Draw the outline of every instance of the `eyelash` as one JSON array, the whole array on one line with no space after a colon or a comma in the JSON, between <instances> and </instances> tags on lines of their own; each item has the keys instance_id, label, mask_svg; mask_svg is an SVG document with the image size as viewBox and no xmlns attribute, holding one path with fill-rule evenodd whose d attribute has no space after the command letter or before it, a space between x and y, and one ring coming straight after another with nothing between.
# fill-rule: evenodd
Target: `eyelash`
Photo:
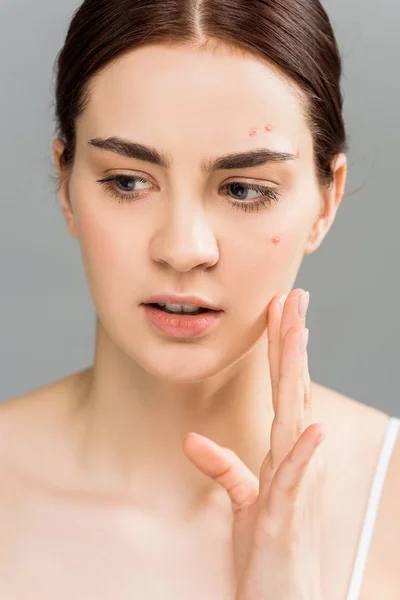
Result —
<instances>
[{"instance_id":1,"label":"eyelash","mask_svg":"<svg viewBox=\"0 0 400 600\"><path fill-rule=\"evenodd\" d=\"M225 184L224 189L237 183L248 191L259 191L262 197L257 200L245 202L230 200L231 208L247 211L259 211L261 207L269 206L274 202L278 202L281 194L276 191L268 187L242 183L238 181ZM96 181L101 184L111 196L117 199L119 203L123 203L132 201L136 199L140 192L135 192L128 194L117 190L112 182L119 182L123 181L130 183L136 182L147 183L147 180L136 176L116 175ZM227 196L229 194L225 193L223 195Z\"/></svg>"}]
</instances>

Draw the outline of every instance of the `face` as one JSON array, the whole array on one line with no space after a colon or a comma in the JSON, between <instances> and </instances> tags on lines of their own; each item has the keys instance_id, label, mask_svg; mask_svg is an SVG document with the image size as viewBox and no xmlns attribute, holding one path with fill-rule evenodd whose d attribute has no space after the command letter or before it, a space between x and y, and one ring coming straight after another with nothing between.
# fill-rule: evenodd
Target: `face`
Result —
<instances>
[{"instance_id":1,"label":"face","mask_svg":"<svg viewBox=\"0 0 400 600\"><path fill-rule=\"evenodd\" d=\"M288 80L269 65L222 48L218 52L152 45L133 51L117 61L93 81L89 105L77 121L77 146L74 165L67 184L59 191L70 234L79 240L86 275L101 327L124 354L158 377L173 380L194 380L210 376L242 358L266 335L267 306L274 296L292 288L304 255L316 249L330 226L341 195L319 189L313 159L313 140L305 121L300 99ZM179 339L160 334L148 323L142 304L151 295L165 291L204 296L224 310L217 325L199 337ZM267 149L293 156L288 160L205 172L201 166L223 155L257 150ZM153 147L167 159L167 167L92 146L89 140L116 137ZM58 139L53 145L57 162L62 146ZM100 183L103 179L120 176L118 180ZM323 206L328 211L324 218L320 217Z\"/></svg>"}]
</instances>

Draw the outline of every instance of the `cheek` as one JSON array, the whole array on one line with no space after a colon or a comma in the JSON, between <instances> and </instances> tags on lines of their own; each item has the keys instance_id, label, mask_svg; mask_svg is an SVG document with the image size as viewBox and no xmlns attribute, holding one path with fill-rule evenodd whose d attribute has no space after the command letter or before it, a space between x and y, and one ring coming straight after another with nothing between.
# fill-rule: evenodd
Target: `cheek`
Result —
<instances>
[{"instance_id":1,"label":"cheek","mask_svg":"<svg viewBox=\"0 0 400 600\"><path fill-rule=\"evenodd\" d=\"M120 292L127 287L129 278L133 281L132 272L136 272L134 255L131 241L136 239L134 247L138 247L140 243L138 239L141 231L135 231L132 222L127 228L127 219L123 217L124 210L119 211L113 204L96 206L94 197L91 202L89 196L82 196L77 217L79 221L81 254L90 287L106 297L115 296L123 297ZM99 198L95 200L99 205Z\"/></svg>"},{"instance_id":2,"label":"cheek","mask_svg":"<svg viewBox=\"0 0 400 600\"><path fill-rule=\"evenodd\" d=\"M271 263L279 263L281 266L289 264L302 252L304 243L307 233L307 221L302 222L300 219L295 219L287 221L281 226L276 227L275 235L269 237L265 254L270 256Z\"/></svg>"},{"instance_id":3,"label":"cheek","mask_svg":"<svg viewBox=\"0 0 400 600\"><path fill-rule=\"evenodd\" d=\"M236 289L236 294L246 297L251 304L258 303L260 297L265 298L275 294L277 290L284 290L291 286L296 276L303 257L303 248L307 230L307 224L305 219L301 220L299 215L295 218L289 219L287 214L282 221L269 228L268 234L259 232L254 236L254 229L251 236L241 238L241 243L229 250L229 262L231 266L231 281Z\"/></svg>"},{"instance_id":4,"label":"cheek","mask_svg":"<svg viewBox=\"0 0 400 600\"><path fill-rule=\"evenodd\" d=\"M286 289L292 285L296 277L304 255L304 248L308 233L308 222L304 217L301 221L300 215L298 219L294 219L289 222L285 222L284 226L277 228L276 235L269 238L268 247L264 254L267 274L276 281L277 287L281 289Z\"/></svg>"}]
</instances>

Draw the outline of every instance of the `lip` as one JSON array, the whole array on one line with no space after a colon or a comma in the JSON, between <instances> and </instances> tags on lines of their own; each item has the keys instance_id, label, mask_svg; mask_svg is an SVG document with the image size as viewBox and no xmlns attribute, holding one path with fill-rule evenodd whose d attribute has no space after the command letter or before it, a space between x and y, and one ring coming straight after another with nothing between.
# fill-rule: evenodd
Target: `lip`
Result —
<instances>
[{"instance_id":1,"label":"lip","mask_svg":"<svg viewBox=\"0 0 400 600\"><path fill-rule=\"evenodd\" d=\"M222 310L212 302L203 297L192 295L181 296L173 293L159 293L161 294L156 294L147 299L147 300L141 304L153 304L157 303L170 304L187 304L197 306L200 308L206 308L213 311L218 312L222 312Z\"/></svg>"},{"instance_id":2,"label":"lip","mask_svg":"<svg viewBox=\"0 0 400 600\"><path fill-rule=\"evenodd\" d=\"M216 327L221 320L223 311L212 311L194 316L177 314L179 315L165 313L160 309L151 305L144 304L144 313L152 327L163 334L173 338L190 338L202 335Z\"/></svg>"}]
</instances>

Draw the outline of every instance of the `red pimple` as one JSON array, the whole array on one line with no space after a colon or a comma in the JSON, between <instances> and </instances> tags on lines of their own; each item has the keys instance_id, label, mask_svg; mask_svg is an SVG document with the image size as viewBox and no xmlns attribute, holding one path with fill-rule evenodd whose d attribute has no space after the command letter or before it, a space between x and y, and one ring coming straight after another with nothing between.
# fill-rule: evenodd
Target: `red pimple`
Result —
<instances>
[{"instance_id":1,"label":"red pimple","mask_svg":"<svg viewBox=\"0 0 400 600\"><path fill-rule=\"evenodd\" d=\"M298 158L300 158L300 153L299 149L297 149L296 156Z\"/></svg>"},{"instance_id":2,"label":"red pimple","mask_svg":"<svg viewBox=\"0 0 400 600\"><path fill-rule=\"evenodd\" d=\"M250 128L249 133L250 136L252 136L256 135L257 129L255 128Z\"/></svg>"},{"instance_id":3,"label":"red pimple","mask_svg":"<svg viewBox=\"0 0 400 600\"><path fill-rule=\"evenodd\" d=\"M276 237L272 238L272 243L276 245L277 244L280 242L280 238L279 237Z\"/></svg>"},{"instance_id":4,"label":"red pimple","mask_svg":"<svg viewBox=\"0 0 400 600\"><path fill-rule=\"evenodd\" d=\"M272 126L269 124L268 123L265 127L265 131L272 131Z\"/></svg>"}]
</instances>

